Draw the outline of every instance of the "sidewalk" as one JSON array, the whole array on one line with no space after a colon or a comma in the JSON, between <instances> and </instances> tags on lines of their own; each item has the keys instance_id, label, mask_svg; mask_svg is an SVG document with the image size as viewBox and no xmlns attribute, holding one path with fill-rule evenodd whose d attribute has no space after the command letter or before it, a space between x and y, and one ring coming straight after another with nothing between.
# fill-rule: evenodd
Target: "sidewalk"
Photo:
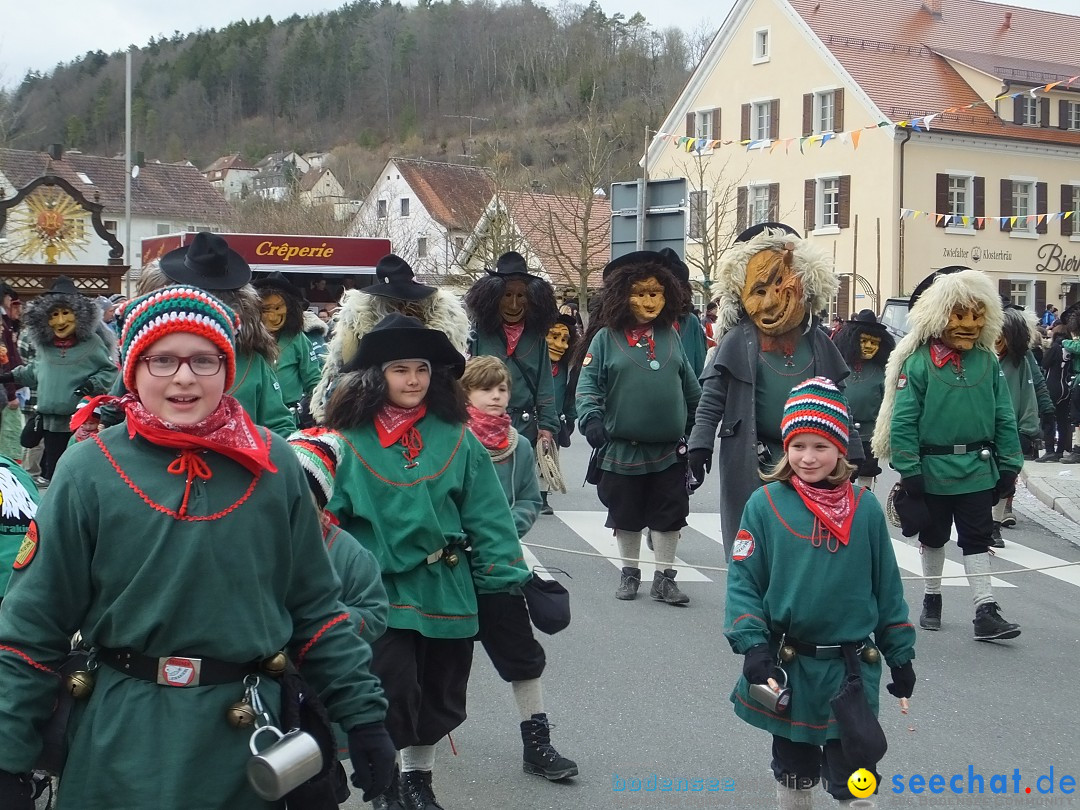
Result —
<instances>
[{"instance_id":1,"label":"sidewalk","mask_svg":"<svg viewBox=\"0 0 1080 810\"><path fill-rule=\"evenodd\" d=\"M1024 467L1020 474L1020 478L1032 494L1055 511L1067 517L1075 523L1080 524L1080 465L1063 465L1059 463L1036 463L1032 461L1025 461Z\"/></svg>"}]
</instances>

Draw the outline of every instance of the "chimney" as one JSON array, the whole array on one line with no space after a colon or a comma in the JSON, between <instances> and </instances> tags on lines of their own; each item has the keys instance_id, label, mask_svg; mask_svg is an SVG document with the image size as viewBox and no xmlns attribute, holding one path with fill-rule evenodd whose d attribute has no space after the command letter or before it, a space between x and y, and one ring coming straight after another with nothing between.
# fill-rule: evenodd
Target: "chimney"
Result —
<instances>
[{"instance_id":1,"label":"chimney","mask_svg":"<svg viewBox=\"0 0 1080 810\"><path fill-rule=\"evenodd\" d=\"M943 0L923 0L923 6L934 18L942 18L942 10Z\"/></svg>"},{"instance_id":2,"label":"chimney","mask_svg":"<svg viewBox=\"0 0 1080 810\"><path fill-rule=\"evenodd\" d=\"M48 152L50 156L53 160L62 160L63 156L63 146L59 143L54 143L50 145Z\"/></svg>"}]
</instances>

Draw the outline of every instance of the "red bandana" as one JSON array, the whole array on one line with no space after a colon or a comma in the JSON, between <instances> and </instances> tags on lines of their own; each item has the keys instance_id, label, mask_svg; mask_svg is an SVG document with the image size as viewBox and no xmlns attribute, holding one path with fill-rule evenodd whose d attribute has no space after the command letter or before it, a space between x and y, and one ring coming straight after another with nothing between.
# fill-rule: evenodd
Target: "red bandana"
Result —
<instances>
[{"instance_id":1,"label":"red bandana","mask_svg":"<svg viewBox=\"0 0 1080 810\"><path fill-rule=\"evenodd\" d=\"M850 482L846 481L838 487L815 487L805 482L795 474L790 481L803 503L829 533L837 538L841 544L847 545L855 512L854 490Z\"/></svg>"},{"instance_id":2,"label":"red bandana","mask_svg":"<svg viewBox=\"0 0 1080 810\"><path fill-rule=\"evenodd\" d=\"M416 460L422 449L422 439L419 432L415 427L416 423L426 415L426 403L422 402L413 408L400 408L387 401L375 416L374 423L381 446L389 447L396 442L400 442L404 448L403 455L407 461L406 468L416 467Z\"/></svg>"},{"instance_id":3,"label":"red bandana","mask_svg":"<svg viewBox=\"0 0 1080 810\"><path fill-rule=\"evenodd\" d=\"M515 324L502 323L507 346L507 355L508 357L513 355L520 340L523 334L525 326L524 319Z\"/></svg>"},{"instance_id":4,"label":"red bandana","mask_svg":"<svg viewBox=\"0 0 1080 810\"><path fill-rule=\"evenodd\" d=\"M559 361L553 361L551 365L552 365L552 374L553 378L558 376L559 372Z\"/></svg>"},{"instance_id":5,"label":"red bandana","mask_svg":"<svg viewBox=\"0 0 1080 810\"><path fill-rule=\"evenodd\" d=\"M950 360L954 365L956 372L963 372L962 361L962 356L960 352L948 346L938 338L933 338L929 344L931 360L938 369L943 368Z\"/></svg>"},{"instance_id":6,"label":"red bandana","mask_svg":"<svg viewBox=\"0 0 1080 810\"><path fill-rule=\"evenodd\" d=\"M53 345L62 349L70 349L76 345L77 341L75 337L63 338L54 337L52 341Z\"/></svg>"},{"instance_id":7,"label":"red bandana","mask_svg":"<svg viewBox=\"0 0 1080 810\"><path fill-rule=\"evenodd\" d=\"M509 431L511 427L511 419L508 413L494 415L481 411L470 404L467 408L469 417L468 422L468 427L487 450L503 450L509 445Z\"/></svg>"}]
</instances>

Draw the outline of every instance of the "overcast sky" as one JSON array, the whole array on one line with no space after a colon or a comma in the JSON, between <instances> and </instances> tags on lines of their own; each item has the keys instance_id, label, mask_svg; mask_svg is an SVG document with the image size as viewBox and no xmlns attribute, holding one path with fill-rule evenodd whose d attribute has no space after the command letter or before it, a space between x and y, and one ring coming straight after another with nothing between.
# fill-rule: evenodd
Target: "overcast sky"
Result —
<instances>
[{"instance_id":1,"label":"overcast sky","mask_svg":"<svg viewBox=\"0 0 1080 810\"><path fill-rule=\"evenodd\" d=\"M154 2L150 0L50 0L39 5L31 0L4 0L3 22L0 26L0 85L10 86L18 83L28 70L49 71L57 62L67 62L89 51L100 50L110 53L132 44L145 45L151 36L170 35L176 30L187 33L200 28L218 28L238 19L261 18L269 13L276 21L297 13L302 15L339 7L344 3L333 0L182 0L178 2ZM693 31L706 19L713 27L719 27L734 0L600 0L600 5L607 14L623 13L627 17L640 10L655 27L674 25ZM1016 5L1077 14L1079 0L1013 0ZM550 0L538 0L543 5L556 5Z\"/></svg>"}]
</instances>

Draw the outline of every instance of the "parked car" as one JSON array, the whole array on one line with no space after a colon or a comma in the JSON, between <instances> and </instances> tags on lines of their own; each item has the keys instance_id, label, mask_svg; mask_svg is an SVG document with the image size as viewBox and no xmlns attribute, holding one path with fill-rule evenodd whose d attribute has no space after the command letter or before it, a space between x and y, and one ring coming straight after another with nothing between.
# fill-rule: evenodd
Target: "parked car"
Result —
<instances>
[{"instance_id":1,"label":"parked car","mask_svg":"<svg viewBox=\"0 0 1080 810\"><path fill-rule=\"evenodd\" d=\"M880 315L879 320L894 337L897 341L910 331L908 317L909 313L907 297L887 299Z\"/></svg>"}]
</instances>

